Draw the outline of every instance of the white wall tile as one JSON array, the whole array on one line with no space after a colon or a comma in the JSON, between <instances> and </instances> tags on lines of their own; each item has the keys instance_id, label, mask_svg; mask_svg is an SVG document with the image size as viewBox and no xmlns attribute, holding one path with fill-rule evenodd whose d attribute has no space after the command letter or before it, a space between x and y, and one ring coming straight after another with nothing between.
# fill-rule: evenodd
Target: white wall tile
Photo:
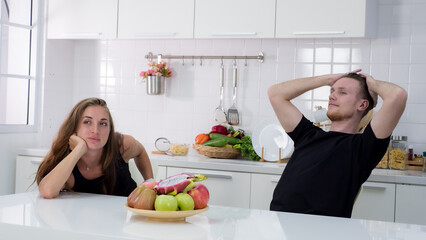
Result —
<instances>
[{"instance_id":1,"label":"white wall tile","mask_svg":"<svg viewBox=\"0 0 426 240\"><path fill-rule=\"evenodd\" d=\"M391 63L409 63L410 57L410 46L406 44L392 44L391 49Z\"/></svg>"},{"instance_id":2,"label":"white wall tile","mask_svg":"<svg viewBox=\"0 0 426 240\"><path fill-rule=\"evenodd\" d=\"M331 63L332 61L332 57L333 49L331 44L318 44L316 45L315 46L315 62L320 63Z\"/></svg>"},{"instance_id":3,"label":"white wall tile","mask_svg":"<svg viewBox=\"0 0 426 240\"><path fill-rule=\"evenodd\" d=\"M410 67L410 83L425 83L426 81L426 63L424 64L411 64Z\"/></svg>"},{"instance_id":4,"label":"white wall tile","mask_svg":"<svg viewBox=\"0 0 426 240\"><path fill-rule=\"evenodd\" d=\"M411 45L411 53L412 51L411 58L411 63L426 63L426 44L415 44Z\"/></svg>"},{"instance_id":5,"label":"white wall tile","mask_svg":"<svg viewBox=\"0 0 426 240\"><path fill-rule=\"evenodd\" d=\"M390 49L389 45L377 43L378 44L374 43L371 46L371 63L389 63L390 61Z\"/></svg>"},{"instance_id":6,"label":"white wall tile","mask_svg":"<svg viewBox=\"0 0 426 240\"><path fill-rule=\"evenodd\" d=\"M407 64L391 64L390 67L390 82L397 84L408 83L409 81L409 65Z\"/></svg>"},{"instance_id":7,"label":"white wall tile","mask_svg":"<svg viewBox=\"0 0 426 240\"><path fill-rule=\"evenodd\" d=\"M425 95L426 91L426 84L410 84L408 88L409 92L408 90L409 96L407 102L410 103L419 103L423 104L426 103L426 99Z\"/></svg>"},{"instance_id":8,"label":"white wall tile","mask_svg":"<svg viewBox=\"0 0 426 240\"><path fill-rule=\"evenodd\" d=\"M334 46L333 55L333 62L336 63L349 63L349 62L351 58L351 49L349 45L339 45L335 47Z\"/></svg>"}]
</instances>

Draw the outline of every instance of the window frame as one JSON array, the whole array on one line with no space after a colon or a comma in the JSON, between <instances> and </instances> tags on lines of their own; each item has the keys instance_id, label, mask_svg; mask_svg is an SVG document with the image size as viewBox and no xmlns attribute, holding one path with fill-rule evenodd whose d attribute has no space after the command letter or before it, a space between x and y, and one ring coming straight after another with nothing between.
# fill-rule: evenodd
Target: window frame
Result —
<instances>
[{"instance_id":1,"label":"window frame","mask_svg":"<svg viewBox=\"0 0 426 240\"><path fill-rule=\"evenodd\" d=\"M33 124L0 124L0 134L5 133L22 133L39 132L41 128L42 110L42 95L43 87L42 89L43 82L42 78L43 74L44 62L43 60L44 56L43 52L45 45L44 37L45 33L45 15L44 17L45 9L45 0L32 0L37 9L32 9L32 15L31 26L16 23L12 23L0 21L0 28L3 26L10 26L31 29L31 51L29 57L31 60L30 68L34 67L35 63L35 75L27 75L5 74L0 73L0 77L8 77L31 80L35 81L34 98L34 109L28 108L27 113L28 115L32 114L34 119ZM32 45L35 37L36 37L36 45ZM36 14L36 20L34 20L34 14ZM35 54L35 59L31 56Z\"/></svg>"}]
</instances>

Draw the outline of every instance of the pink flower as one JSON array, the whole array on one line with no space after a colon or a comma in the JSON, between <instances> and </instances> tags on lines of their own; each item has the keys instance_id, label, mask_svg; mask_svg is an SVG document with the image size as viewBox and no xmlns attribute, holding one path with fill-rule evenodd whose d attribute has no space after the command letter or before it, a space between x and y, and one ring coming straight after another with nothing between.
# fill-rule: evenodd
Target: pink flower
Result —
<instances>
[{"instance_id":1,"label":"pink flower","mask_svg":"<svg viewBox=\"0 0 426 240\"><path fill-rule=\"evenodd\" d=\"M148 63L148 66L151 68L146 71L142 71L140 74L140 76L144 78L144 79L149 76L155 76L172 77L172 72L167 65L167 63L163 61L161 61L158 63L152 61Z\"/></svg>"}]
</instances>

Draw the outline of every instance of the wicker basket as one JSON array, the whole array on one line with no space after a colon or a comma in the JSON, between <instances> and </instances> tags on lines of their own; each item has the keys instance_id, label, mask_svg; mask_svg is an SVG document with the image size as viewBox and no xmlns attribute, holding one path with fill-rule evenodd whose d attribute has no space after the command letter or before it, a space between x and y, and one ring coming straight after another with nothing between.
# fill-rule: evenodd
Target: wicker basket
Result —
<instances>
[{"instance_id":1,"label":"wicker basket","mask_svg":"<svg viewBox=\"0 0 426 240\"><path fill-rule=\"evenodd\" d=\"M223 158L227 159L232 158L236 158L240 155L240 151L237 149L226 147L215 147L205 146L198 144L193 144L193 148L200 154L208 157L215 158Z\"/></svg>"}]
</instances>

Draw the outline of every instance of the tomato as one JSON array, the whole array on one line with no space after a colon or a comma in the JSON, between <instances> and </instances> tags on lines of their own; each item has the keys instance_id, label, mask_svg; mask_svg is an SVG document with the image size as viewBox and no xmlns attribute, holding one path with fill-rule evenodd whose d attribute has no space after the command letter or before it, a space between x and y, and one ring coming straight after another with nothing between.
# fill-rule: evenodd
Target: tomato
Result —
<instances>
[{"instance_id":1,"label":"tomato","mask_svg":"<svg viewBox=\"0 0 426 240\"><path fill-rule=\"evenodd\" d=\"M195 139L195 143L197 144L201 144L210 140L210 137L206 134L202 133L204 134L198 134Z\"/></svg>"}]
</instances>

